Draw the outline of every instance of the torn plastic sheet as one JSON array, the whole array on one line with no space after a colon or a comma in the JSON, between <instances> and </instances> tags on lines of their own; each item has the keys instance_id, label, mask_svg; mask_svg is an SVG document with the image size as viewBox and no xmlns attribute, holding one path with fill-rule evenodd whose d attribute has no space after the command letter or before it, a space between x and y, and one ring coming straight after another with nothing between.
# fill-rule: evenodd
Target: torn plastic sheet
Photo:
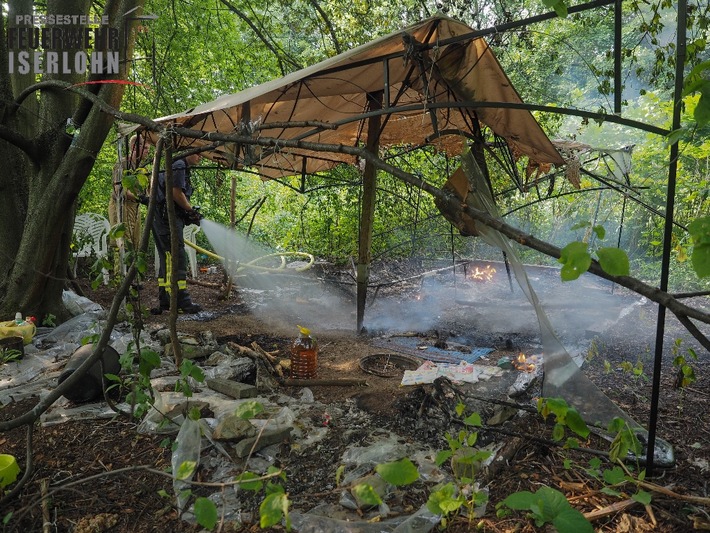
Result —
<instances>
[{"instance_id":1,"label":"torn plastic sheet","mask_svg":"<svg viewBox=\"0 0 710 533\"><path fill-rule=\"evenodd\" d=\"M487 380L494 376L500 376L503 372L502 368L467 363L466 361L462 361L458 364L442 363L435 363L431 361L425 361L420 367L415 370L405 370L401 383L401 385L416 385L428 383L432 383L439 377L443 376L454 382L476 383L481 380Z\"/></svg>"},{"instance_id":2,"label":"torn plastic sheet","mask_svg":"<svg viewBox=\"0 0 710 533\"><path fill-rule=\"evenodd\" d=\"M400 516L389 519L373 522L364 520L356 521L343 520L317 514L318 507L307 514L294 511L289 514L293 529L301 533L427 533L436 527L440 521L440 516L433 514L423 505L416 513L408 516Z\"/></svg>"},{"instance_id":3,"label":"torn plastic sheet","mask_svg":"<svg viewBox=\"0 0 710 533\"><path fill-rule=\"evenodd\" d=\"M483 240L490 245L498 248L505 253L519 286L534 308L539 324L544 354L544 376L542 392L544 397L552 398L559 397L575 408L588 424L606 428L614 418L621 418L632 428L644 447L647 441L647 430L616 405L587 378L571 357L557 336L528 278L523 265L509 239L500 232L480 223L477 227ZM462 168L475 192L466 198L472 203L471 207L485 212L495 218L501 220L482 171L469 151L461 156ZM673 450L669 443L657 438L653 460L660 466L672 466L675 462ZM635 457L640 461L644 461L645 451L642 457Z\"/></svg>"}]
</instances>

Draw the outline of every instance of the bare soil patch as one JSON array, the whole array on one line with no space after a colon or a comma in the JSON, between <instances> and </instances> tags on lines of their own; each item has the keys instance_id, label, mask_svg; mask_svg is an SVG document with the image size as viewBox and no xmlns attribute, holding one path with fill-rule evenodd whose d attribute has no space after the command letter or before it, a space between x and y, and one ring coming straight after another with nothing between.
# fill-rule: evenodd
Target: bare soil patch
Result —
<instances>
[{"instance_id":1,"label":"bare soil patch","mask_svg":"<svg viewBox=\"0 0 710 533\"><path fill-rule=\"evenodd\" d=\"M391 263L375 271L374 281L412 278L408 282L382 286L366 313L366 334L356 335L350 274L328 268L314 270L305 284L297 274L264 284L242 279L224 301L219 289L221 274L202 274L190 288L194 300L204 307L202 315L180 317L177 329L188 334L210 330L221 343L227 340L246 346L255 341L266 350L286 354L299 322L312 328L320 343L319 378L359 378L367 380L367 387L312 386L313 396L327 408L309 415L331 427L324 440L311 447L295 448L284 441L275 463L286 471L286 488L294 510L305 512L322 503L337 504L342 494L335 481L337 465L348 448L373 442L373 433L392 431L405 443L422 443L434 449L446 449L444 431L459 431L451 415L458 400L452 392L429 385L400 387L401 373L388 377L362 371L360 360L366 356L387 353L427 356L437 346L466 344L494 349L481 363L494 366L500 357L539 350L534 316L518 291L511 292L502 269L494 289L446 271L422 277L416 275L436 269L422 264ZM159 491L173 492L170 478L152 471L167 471L172 450L161 435L138 434L135 421L120 419L75 421L47 427L35 425L31 434L33 471L19 497L5 506L1 513L13 512L7 531L186 532L201 530L178 516L171 498L161 497ZM565 344L585 353L585 374L611 399L637 421L646 424L649 414L656 307L630 294L587 278L575 286L558 284L554 274L540 268L531 275ZM658 435L674 446L676 464L651 480L679 494L707 497L710 454L710 367L708 356L671 316L666 327ZM519 442L515 452L489 483L490 501L486 515L473 520L484 531L535 531L533 524L516 516L497 518L494 505L512 492L548 486L564 491L573 506L586 513L629 497L636 489L626 486L618 498L600 492L604 485L582 473L592 456L563 449L550 443L552 426L533 414L515 417L498 428L482 428L481 442ZM593 522L597 531L645 531L684 532L710 522L707 507L655 492L650 509L638 504ZM681 339L680 352L693 347L700 359L691 362L698 380L684 390L674 387L677 373L672 364L676 339ZM394 495L389 507L399 514L412 514L427 501L429 487L418 483ZM14 454L26 468L27 429L19 428L0 435L0 451ZM225 523L221 531L258 531L258 498L253 498L252 507L243 509L242 523ZM3 406L0 416L8 421L34 407L34 399ZM104 286L94 291L82 280L87 297L109 306L114 290ZM156 305L154 280L147 279L141 293L147 308ZM464 516L449 524L448 531L468 531L473 525ZM168 321L166 315L146 317L146 329L154 329ZM484 422L496 412L499 404L479 403ZM583 446L608 450L607 442L592 436ZM515 401L534 405L535 388ZM298 397L300 389L283 387L283 394ZM463 385L456 390L476 395L476 387ZM209 467L203 466L198 479L206 481ZM641 371L623 370L626 362ZM43 485L51 496L42 501ZM629 309L623 317L617 310ZM402 341L415 338L414 345ZM194 492L207 495L201 487Z\"/></svg>"}]
</instances>

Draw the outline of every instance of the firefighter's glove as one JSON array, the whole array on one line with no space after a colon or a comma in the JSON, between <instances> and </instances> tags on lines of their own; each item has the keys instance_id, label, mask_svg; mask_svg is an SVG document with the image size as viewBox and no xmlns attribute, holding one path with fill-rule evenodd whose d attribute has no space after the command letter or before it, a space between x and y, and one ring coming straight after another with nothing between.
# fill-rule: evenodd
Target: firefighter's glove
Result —
<instances>
[{"instance_id":1,"label":"firefighter's glove","mask_svg":"<svg viewBox=\"0 0 710 533\"><path fill-rule=\"evenodd\" d=\"M200 206L194 206L191 210L187 212L185 223L188 225L200 225L200 221L205 217L200 211Z\"/></svg>"}]
</instances>

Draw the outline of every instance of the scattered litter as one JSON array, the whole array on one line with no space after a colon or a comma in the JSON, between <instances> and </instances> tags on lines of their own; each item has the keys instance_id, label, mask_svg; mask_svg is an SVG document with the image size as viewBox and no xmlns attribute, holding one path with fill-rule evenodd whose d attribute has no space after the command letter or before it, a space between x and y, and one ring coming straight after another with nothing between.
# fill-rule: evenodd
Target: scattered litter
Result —
<instances>
[{"instance_id":1,"label":"scattered litter","mask_svg":"<svg viewBox=\"0 0 710 533\"><path fill-rule=\"evenodd\" d=\"M448 363L435 363L431 361L425 361L418 369L411 371L409 370L405 371L400 385L415 385L429 383L433 383L436 378L444 376L454 382L476 383L480 380L487 380L492 377L501 375L504 371L497 367L486 366L482 365L476 365L463 361L456 365Z\"/></svg>"},{"instance_id":2,"label":"scattered litter","mask_svg":"<svg viewBox=\"0 0 710 533\"><path fill-rule=\"evenodd\" d=\"M441 363L450 363L457 364L461 361L472 363L494 351L494 348L486 347L471 347L456 343L451 343L452 348L449 349L439 348L421 338L415 337L396 336L388 339L384 342L376 340L373 344L397 351L403 352L418 358Z\"/></svg>"}]
</instances>

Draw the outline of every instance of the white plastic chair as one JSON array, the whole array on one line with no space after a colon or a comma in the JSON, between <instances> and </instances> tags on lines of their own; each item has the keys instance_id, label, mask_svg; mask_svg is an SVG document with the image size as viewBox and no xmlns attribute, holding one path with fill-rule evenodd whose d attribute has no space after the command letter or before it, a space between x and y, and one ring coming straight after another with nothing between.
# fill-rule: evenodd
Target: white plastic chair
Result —
<instances>
[{"instance_id":1,"label":"white plastic chair","mask_svg":"<svg viewBox=\"0 0 710 533\"><path fill-rule=\"evenodd\" d=\"M198 269L197 262L197 257L196 250L190 246L186 244L185 249L187 255L191 276L194 280L197 276ZM185 225L183 231L183 237L184 241L189 241L195 244L197 235L202 229L196 225ZM155 266L155 274L157 278L159 270L159 256L157 247L154 248Z\"/></svg>"},{"instance_id":2,"label":"white plastic chair","mask_svg":"<svg viewBox=\"0 0 710 533\"><path fill-rule=\"evenodd\" d=\"M74 225L74 242L78 243L79 248L73 253L74 259L74 276L76 276L77 266L79 258L88 257L94 255L98 258L108 258L108 252L107 239L110 229L110 225L108 220L100 214L94 213L83 213L76 217ZM103 280L105 285L109 283L109 272L104 268L102 268Z\"/></svg>"}]
</instances>

